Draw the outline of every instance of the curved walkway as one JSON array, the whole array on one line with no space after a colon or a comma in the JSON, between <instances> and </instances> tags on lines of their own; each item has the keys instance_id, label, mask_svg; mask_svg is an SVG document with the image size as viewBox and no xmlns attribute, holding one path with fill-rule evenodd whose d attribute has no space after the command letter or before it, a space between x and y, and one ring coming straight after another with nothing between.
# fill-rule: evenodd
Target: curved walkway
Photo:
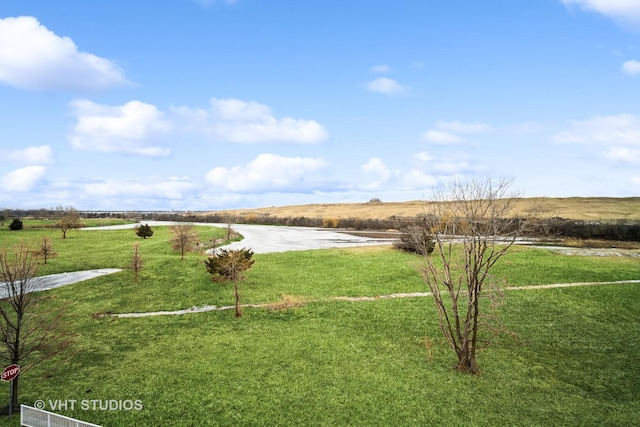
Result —
<instances>
[{"instance_id":1,"label":"curved walkway","mask_svg":"<svg viewBox=\"0 0 640 427\"><path fill-rule=\"evenodd\" d=\"M118 268L105 268L103 269L97 269L81 271L61 273L35 277L30 280L27 287L29 288L27 292L35 292L44 291L71 284L95 278L104 275L115 273L122 270ZM0 282L0 299L5 298L9 295L4 282Z\"/></svg>"},{"instance_id":2,"label":"curved walkway","mask_svg":"<svg viewBox=\"0 0 640 427\"><path fill-rule=\"evenodd\" d=\"M391 244L395 239L376 238L353 235L333 229L286 226L276 226L245 224L233 224L232 228L244 237L242 241L232 243L223 247L231 249L249 248L255 253L268 253L294 251L350 247L380 245ZM140 224L127 224L125 225L98 227L90 227L82 229L87 231L111 229L121 229L134 228ZM142 221L141 224L147 224L152 227L157 226L167 226L184 223L165 221ZM192 223L198 226L211 226L226 228L228 224L214 223Z\"/></svg>"},{"instance_id":3,"label":"curved walkway","mask_svg":"<svg viewBox=\"0 0 640 427\"><path fill-rule=\"evenodd\" d=\"M172 311L162 311L138 313L106 314L108 316L122 318L134 318L169 315L178 315L228 310L236 308L233 306L223 306L208 305L200 307L194 307L187 309ZM325 301L350 301L354 302L367 301L373 301L385 299L411 298L432 296L432 292L416 292L414 293L400 293L376 296L374 297L335 297L304 301L304 303L320 302ZM605 285L638 284L640 280L626 280L622 281L590 282L540 285L509 287L503 288L506 290L525 290L548 289L570 287ZM267 308L273 306L278 303L264 303L262 304L244 304L240 306L243 308Z\"/></svg>"}]
</instances>

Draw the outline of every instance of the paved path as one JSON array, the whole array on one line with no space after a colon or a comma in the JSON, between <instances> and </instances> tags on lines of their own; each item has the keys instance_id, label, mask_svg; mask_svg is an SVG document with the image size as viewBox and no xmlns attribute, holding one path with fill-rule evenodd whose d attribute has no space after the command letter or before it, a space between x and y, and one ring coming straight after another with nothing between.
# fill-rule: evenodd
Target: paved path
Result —
<instances>
[{"instance_id":1,"label":"paved path","mask_svg":"<svg viewBox=\"0 0 640 427\"><path fill-rule=\"evenodd\" d=\"M256 253L266 253L320 249L365 246L391 244L394 239L386 239L357 236L331 229L287 226L275 226L240 224L233 224L232 229L245 237L242 241L229 244L224 248L233 249L247 248ZM138 224L129 224L116 226L96 227L90 227L82 229L89 231L95 230L135 228ZM181 223L166 221L142 221L141 224L147 224L152 227L157 226L168 226ZM227 228L227 224L211 223L192 223L199 226L213 226Z\"/></svg>"},{"instance_id":2,"label":"paved path","mask_svg":"<svg viewBox=\"0 0 640 427\"><path fill-rule=\"evenodd\" d=\"M113 268L107 268L103 269L99 269L62 273L36 277L32 279L29 284L29 292L33 292L44 291L63 286L91 279L104 275L115 273L121 271L121 269ZM0 298L6 298L8 295L6 284L0 281Z\"/></svg>"}]
</instances>

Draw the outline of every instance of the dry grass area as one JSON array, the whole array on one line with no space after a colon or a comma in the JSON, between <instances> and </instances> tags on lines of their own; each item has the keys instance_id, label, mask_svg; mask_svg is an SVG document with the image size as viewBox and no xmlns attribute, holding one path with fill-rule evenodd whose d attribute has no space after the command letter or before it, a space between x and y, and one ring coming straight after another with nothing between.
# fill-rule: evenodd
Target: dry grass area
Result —
<instances>
[{"instance_id":1,"label":"dry grass area","mask_svg":"<svg viewBox=\"0 0 640 427\"><path fill-rule=\"evenodd\" d=\"M341 218L384 219L394 216L399 217L412 217L425 212L425 201L408 201L404 202L315 204L291 206L270 207L212 212L242 216L257 216L268 215L278 217ZM640 220L640 197L624 198L584 197L574 197L570 198L526 198L521 200L517 210L524 212L534 205L542 203L545 217L559 217L571 219L595 221L624 220Z\"/></svg>"},{"instance_id":2,"label":"dry grass area","mask_svg":"<svg viewBox=\"0 0 640 427\"><path fill-rule=\"evenodd\" d=\"M599 240L595 239L581 239L570 238L562 240L562 246L580 248L590 248L594 249L601 248L613 248L631 250L640 250L640 242L630 241Z\"/></svg>"}]
</instances>

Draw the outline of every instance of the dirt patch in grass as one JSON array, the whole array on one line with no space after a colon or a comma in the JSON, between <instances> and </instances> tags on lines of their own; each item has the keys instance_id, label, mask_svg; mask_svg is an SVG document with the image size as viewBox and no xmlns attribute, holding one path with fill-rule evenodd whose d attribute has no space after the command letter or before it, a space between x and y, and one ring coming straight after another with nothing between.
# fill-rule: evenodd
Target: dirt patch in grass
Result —
<instances>
[{"instance_id":1,"label":"dirt patch in grass","mask_svg":"<svg viewBox=\"0 0 640 427\"><path fill-rule=\"evenodd\" d=\"M589 239L566 239L561 242L563 246L575 248L594 249L607 249L612 248L630 250L640 250L640 242L626 241L603 240Z\"/></svg>"},{"instance_id":2,"label":"dirt patch in grass","mask_svg":"<svg viewBox=\"0 0 640 427\"><path fill-rule=\"evenodd\" d=\"M283 294L280 299L281 300L273 303L265 304L264 308L271 310L282 310L291 308L304 306L307 302L306 298L302 296Z\"/></svg>"}]
</instances>

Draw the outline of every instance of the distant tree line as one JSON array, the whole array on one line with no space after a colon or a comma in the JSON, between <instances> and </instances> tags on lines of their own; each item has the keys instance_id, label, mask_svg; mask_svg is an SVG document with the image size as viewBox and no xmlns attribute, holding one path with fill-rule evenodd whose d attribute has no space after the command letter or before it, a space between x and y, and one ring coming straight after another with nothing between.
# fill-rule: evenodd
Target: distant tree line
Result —
<instances>
[{"instance_id":1,"label":"distant tree line","mask_svg":"<svg viewBox=\"0 0 640 427\"><path fill-rule=\"evenodd\" d=\"M528 230L528 237L547 237L628 241L640 241L640 221L636 220L615 221L610 223L567 219L557 217L537 220L537 224ZM394 216L384 219L350 218L323 218L299 216L295 217L279 217L268 215L246 215L234 217L234 223L270 225L296 226L322 228L339 228L355 230L404 230L414 226L422 227L431 223L435 220L424 215L412 217L398 217ZM181 221L211 223L228 223L228 216L223 214L196 214L161 213L148 215L145 219L171 221ZM518 218L501 219L500 229L515 229L519 227L522 219Z\"/></svg>"},{"instance_id":2,"label":"distant tree line","mask_svg":"<svg viewBox=\"0 0 640 427\"><path fill-rule=\"evenodd\" d=\"M544 226L549 235L564 238L591 239L613 240L620 241L640 241L640 221L628 222L604 223L589 221L578 221L559 218L553 218L544 221Z\"/></svg>"}]
</instances>

